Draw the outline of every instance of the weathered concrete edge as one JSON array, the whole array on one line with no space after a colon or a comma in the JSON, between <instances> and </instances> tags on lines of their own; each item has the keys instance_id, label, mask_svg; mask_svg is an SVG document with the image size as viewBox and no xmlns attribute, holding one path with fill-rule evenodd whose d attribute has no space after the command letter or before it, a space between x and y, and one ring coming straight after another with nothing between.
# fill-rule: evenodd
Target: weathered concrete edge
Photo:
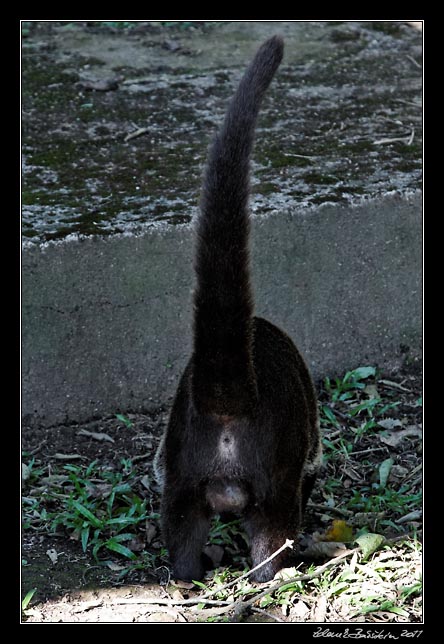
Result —
<instances>
[{"instance_id":1,"label":"weathered concrete edge","mask_svg":"<svg viewBox=\"0 0 444 644\"><path fill-rule=\"evenodd\" d=\"M153 228L140 235L123 235L107 238L87 238L24 248L22 258L22 416L26 423L48 426L64 422L78 422L120 411L145 411L169 402L190 351L193 276L192 267L193 243L191 226ZM393 194L346 207L332 204L253 219L252 258L257 313L280 325L291 335L304 354L316 379L367 363L388 369L396 367L406 356L418 357L422 350L422 194L417 192L403 195Z\"/></svg>"}]
</instances>

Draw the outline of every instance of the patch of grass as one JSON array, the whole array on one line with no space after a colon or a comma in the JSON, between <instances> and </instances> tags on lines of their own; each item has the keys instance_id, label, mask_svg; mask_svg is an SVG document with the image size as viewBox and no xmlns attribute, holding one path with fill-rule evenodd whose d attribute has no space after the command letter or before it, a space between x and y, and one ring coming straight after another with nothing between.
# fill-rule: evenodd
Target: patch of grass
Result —
<instances>
[{"instance_id":1,"label":"patch of grass","mask_svg":"<svg viewBox=\"0 0 444 644\"><path fill-rule=\"evenodd\" d=\"M126 415L120 414L115 414L116 418L122 422L128 429L132 428L133 425L130 419L125 416Z\"/></svg>"},{"instance_id":2,"label":"patch of grass","mask_svg":"<svg viewBox=\"0 0 444 644\"><path fill-rule=\"evenodd\" d=\"M121 459L121 471L111 470L101 467L94 461L87 466L71 464L63 465L59 471L39 480L38 476L28 477L28 481L37 486L38 495L31 488L31 493L23 498L24 516L24 528L40 529L50 534L62 530L72 538L80 541L84 553L89 549L96 560L103 549L119 554L128 559L135 560L137 556L131 544L137 542L136 527L145 525L146 521L158 519L158 514L148 511L147 506L148 501L134 491L135 473L130 459ZM40 467L39 475L45 471Z\"/></svg>"},{"instance_id":3,"label":"patch of grass","mask_svg":"<svg viewBox=\"0 0 444 644\"><path fill-rule=\"evenodd\" d=\"M422 399L405 384L400 384L386 379L373 367L365 366L349 371L342 377L326 378L320 399L320 417L323 440L326 478L323 484L322 495L330 507L340 508L343 516L367 516L372 525L361 524L359 528L373 530L377 527L397 533L405 531L406 525L402 517L412 518L407 525L420 519L422 498L421 485L421 463L415 456L412 446L421 451L421 445L418 441L421 425L421 412ZM407 437L403 439L403 428L407 428ZM409 428L414 430L410 439Z\"/></svg>"}]
</instances>

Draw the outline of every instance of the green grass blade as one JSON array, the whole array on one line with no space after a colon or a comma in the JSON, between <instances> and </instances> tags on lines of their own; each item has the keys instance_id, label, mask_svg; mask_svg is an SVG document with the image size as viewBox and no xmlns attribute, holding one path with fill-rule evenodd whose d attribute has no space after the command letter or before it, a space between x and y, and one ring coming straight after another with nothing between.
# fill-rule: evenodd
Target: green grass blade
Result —
<instances>
[{"instance_id":1,"label":"green grass blade","mask_svg":"<svg viewBox=\"0 0 444 644\"><path fill-rule=\"evenodd\" d=\"M81 530L81 541L83 552L86 552L87 545L88 543L90 530L90 526L87 526L87 527Z\"/></svg>"},{"instance_id":2,"label":"green grass blade","mask_svg":"<svg viewBox=\"0 0 444 644\"><path fill-rule=\"evenodd\" d=\"M118 553L130 559L137 559L136 555L128 548L119 543L113 538L107 541L104 545L110 550Z\"/></svg>"},{"instance_id":3,"label":"green grass blade","mask_svg":"<svg viewBox=\"0 0 444 644\"><path fill-rule=\"evenodd\" d=\"M324 415L334 426L338 427L339 424L333 412L328 406L324 405L323 404L322 409Z\"/></svg>"},{"instance_id":4,"label":"green grass blade","mask_svg":"<svg viewBox=\"0 0 444 644\"><path fill-rule=\"evenodd\" d=\"M29 604L33 596L37 590L37 588L30 589L22 601L22 610L25 611Z\"/></svg>"},{"instance_id":5,"label":"green grass blade","mask_svg":"<svg viewBox=\"0 0 444 644\"><path fill-rule=\"evenodd\" d=\"M371 376L375 376L377 370L373 367L368 366L366 367L359 367L351 372L350 374L354 381L359 380L365 379Z\"/></svg>"},{"instance_id":6,"label":"green grass blade","mask_svg":"<svg viewBox=\"0 0 444 644\"><path fill-rule=\"evenodd\" d=\"M137 536L133 533L119 533L121 534L114 535L112 538L113 541L119 542L128 541L136 537Z\"/></svg>"},{"instance_id":7,"label":"green grass blade","mask_svg":"<svg viewBox=\"0 0 444 644\"><path fill-rule=\"evenodd\" d=\"M73 500L72 503L74 508L81 514L90 521L90 522L95 528L102 527L102 522L88 509L83 506L79 501Z\"/></svg>"}]
</instances>

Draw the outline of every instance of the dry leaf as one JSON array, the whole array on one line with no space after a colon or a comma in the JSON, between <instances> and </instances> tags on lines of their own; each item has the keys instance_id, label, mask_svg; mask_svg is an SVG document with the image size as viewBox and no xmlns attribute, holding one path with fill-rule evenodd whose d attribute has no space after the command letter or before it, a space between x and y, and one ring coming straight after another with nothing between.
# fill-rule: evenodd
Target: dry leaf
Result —
<instances>
[{"instance_id":1,"label":"dry leaf","mask_svg":"<svg viewBox=\"0 0 444 644\"><path fill-rule=\"evenodd\" d=\"M379 548L385 541L384 536L374 533L365 533L356 538L355 541L359 546L361 550L363 559L365 560Z\"/></svg>"},{"instance_id":2,"label":"dry leaf","mask_svg":"<svg viewBox=\"0 0 444 644\"><path fill-rule=\"evenodd\" d=\"M157 529L156 526L148 521L146 521L146 525L145 536L147 545L150 545L152 541L155 537L157 533Z\"/></svg>"},{"instance_id":3,"label":"dry leaf","mask_svg":"<svg viewBox=\"0 0 444 644\"><path fill-rule=\"evenodd\" d=\"M323 542L314 543L305 550L302 553L304 557L315 559L319 559L332 558L344 553L347 549L344 543L340 542L323 541Z\"/></svg>"},{"instance_id":4,"label":"dry leaf","mask_svg":"<svg viewBox=\"0 0 444 644\"><path fill-rule=\"evenodd\" d=\"M122 566L114 562L110 561L108 561L107 563L106 561L106 566L111 570L116 572L121 571L125 569L125 566Z\"/></svg>"},{"instance_id":5,"label":"dry leaf","mask_svg":"<svg viewBox=\"0 0 444 644\"><path fill-rule=\"evenodd\" d=\"M50 549L46 551L47 556L49 557L51 561L54 565L57 563L58 559L58 555L55 549Z\"/></svg>"},{"instance_id":6,"label":"dry leaf","mask_svg":"<svg viewBox=\"0 0 444 644\"><path fill-rule=\"evenodd\" d=\"M140 483L146 488L144 489L150 490L150 479L148 475L144 475L140 481Z\"/></svg>"},{"instance_id":7,"label":"dry leaf","mask_svg":"<svg viewBox=\"0 0 444 644\"><path fill-rule=\"evenodd\" d=\"M392 478L392 477L397 478L404 478L409 472L408 468L405 467L401 465L394 465L391 470L389 480L393 479Z\"/></svg>"},{"instance_id":8,"label":"dry leaf","mask_svg":"<svg viewBox=\"0 0 444 644\"><path fill-rule=\"evenodd\" d=\"M322 540L324 541L339 542L349 542L353 540L353 530L344 520L340 519L335 519L332 523L331 527L327 530Z\"/></svg>"},{"instance_id":9,"label":"dry leaf","mask_svg":"<svg viewBox=\"0 0 444 644\"><path fill-rule=\"evenodd\" d=\"M113 488L112 484L106 483L97 484L87 483L88 493L92 498L96 498L103 499L107 497L111 494Z\"/></svg>"},{"instance_id":10,"label":"dry leaf","mask_svg":"<svg viewBox=\"0 0 444 644\"><path fill-rule=\"evenodd\" d=\"M350 466L344 466L343 470L346 475L353 481L357 482L361 482L363 480L361 475L357 472Z\"/></svg>"},{"instance_id":11,"label":"dry leaf","mask_svg":"<svg viewBox=\"0 0 444 644\"><path fill-rule=\"evenodd\" d=\"M402 425L401 421L398 419L386 418L388 419L382 419L378 421L377 420L378 425L384 429L391 430L395 428L396 427L401 427Z\"/></svg>"},{"instance_id":12,"label":"dry leaf","mask_svg":"<svg viewBox=\"0 0 444 644\"><path fill-rule=\"evenodd\" d=\"M53 458L60 460L64 460L68 461L73 460L85 459L87 458L79 454L68 454L56 453Z\"/></svg>"},{"instance_id":13,"label":"dry leaf","mask_svg":"<svg viewBox=\"0 0 444 644\"><path fill-rule=\"evenodd\" d=\"M376 384L367 384L363 390L363 394L364 393L369 396L370 399L379 398L381 398L380 397Z\"/></svg>"},{"instance_id":14,"label":"dry leaf","mask_svg":"<svg viewBox=\"0 0 444 644\"><path fill-rule=\"evenodd\" d=\"M381 463L379 467L379 482L381 487L385 487L391 470L394 463L394 461L392 458L388 458Z\"/></svg>"},{"instance_id":15,"label":"dry leaf","mask_svg":"<svg viewBox=\"0 0 444 644\"><path fill-rule=\"evenodd\" d=\"M31 471L31 470L26 464L22 463L22 484L29 478Z\"/></svg>"},{"instance_id":16,"label":"dry leaf","mask_svg":"<svg viewBox=\"0 0 444 644\"><path fill-rule=\"evenodd\" d=\"M63 483L68 481L70 479L65 475L50 475L41 479L41 483L45 485L60 485Z\"/></svg>"},{"instance_id":17,"label":"dry leaf","mask_svg":"<svg viewBox=\"0 0 444 644\"><path fill-rule=\"evenodd\" d=\"M87 430L83 429L78 432L77 431L77 435L86 436L93 438L95 440L102 441L106 441L114 443L114 439L112 437L105 433L101 433L91 432Z\"/></svg>"},{"instance_id":18,"label":"dry leaf","mask_svg":"<svg viewBox=\"0 0 444 644\"><path fill-rule=\"evenodd\" d=\"M409 513L398 519L397 518L397 523L401 523L420 520L422 517L422 512L423 511L419 510L417 511L413 511Z\"/></svg>"},{"instance_id":19,"label":"dry leaf","mask_svg":"<svg viewBox=\"0 0 444 644\"><path fill-rule=\"evenodd\" d=\"M143 535L137 535L137 536L130 540L127 547L132 551L135 552L140 552L144 550L145 546L145 539L141 536Z\"/></svg>"},{"instance_id":20,"label":"dry leaf","mask_svg":"<svg viewBox=\"0 0 444 644\"><path fill-rule=\"evenodd\" d=\"M286 568L281 569L275 574L274 579L276 580L280 580L280 579L284 580L291 579L297 575L298 574L298 570L294 567L290 567Z\"/></svg>"},{"instance_id":21,"label":"dry leaf","mask_svg":"<svg viewBox=\"0 0 444 644\"><path fill-rule=\"evenodd\" d=\"M414 425L406 427L404 430L390 432L385 435L379 435L379 439L384 443L392 447L397 447L401 443L404 438L411 437L422 437L422 430L417 426Z\"/></svg>"}]
</instances>

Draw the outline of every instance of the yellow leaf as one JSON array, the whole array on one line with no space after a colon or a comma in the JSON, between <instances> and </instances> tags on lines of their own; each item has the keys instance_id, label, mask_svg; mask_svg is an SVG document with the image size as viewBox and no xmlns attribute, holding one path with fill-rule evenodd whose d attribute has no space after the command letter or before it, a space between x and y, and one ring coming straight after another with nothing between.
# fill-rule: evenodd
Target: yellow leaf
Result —
<instances>
[{"instance_id":1,"label":"yellow leaf","mask_svg":"<svg viewBox=\"0 0 444 644\"><path fill-rule=\"evenodd\" d=\"M326 532L323 538L324 541L343 542L349 542L353 540L353 531L351 527L343 520L333 520L330 528Z\"/></svg>"}]
</instances>

